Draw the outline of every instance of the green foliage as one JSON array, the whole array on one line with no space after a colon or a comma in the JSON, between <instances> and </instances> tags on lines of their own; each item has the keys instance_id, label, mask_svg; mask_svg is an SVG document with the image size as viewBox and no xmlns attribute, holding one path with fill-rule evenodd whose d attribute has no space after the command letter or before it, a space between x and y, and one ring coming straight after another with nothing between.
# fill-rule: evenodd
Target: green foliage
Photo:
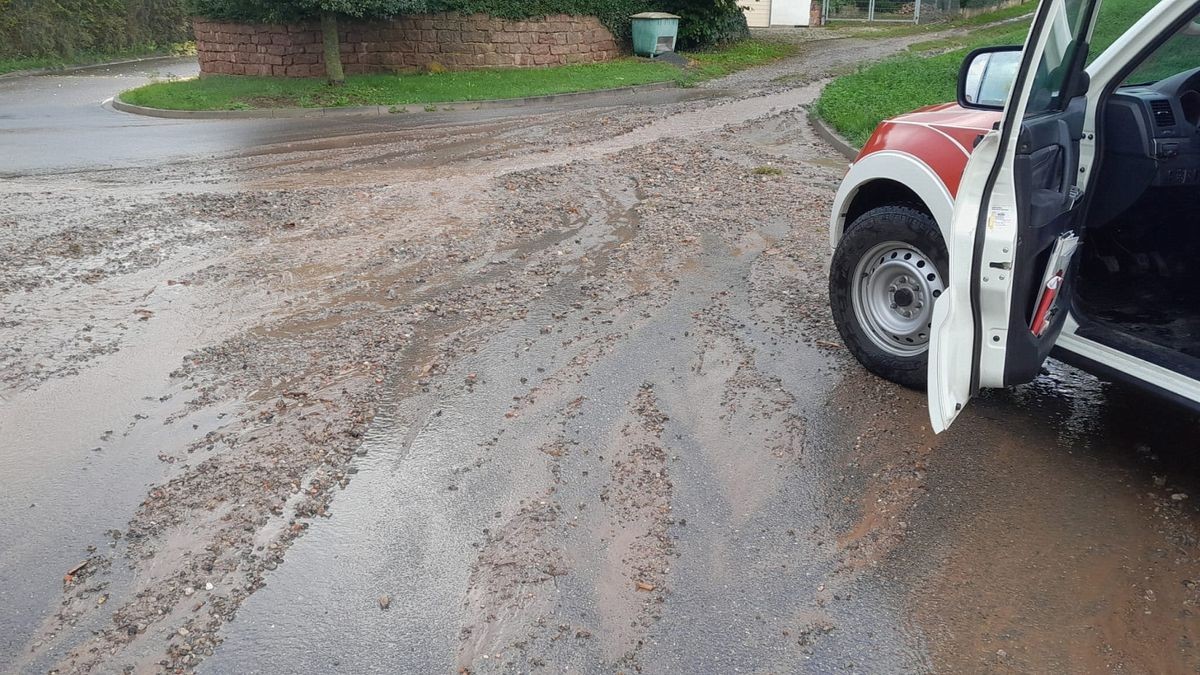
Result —
<instances>
[{"instance_id":1,"label":"green foliage","mask_svg":"<svg viewBox=\"0 0 1200 675\"><path fill-rule=\"evenodd\" d=\"M77 51L70 55L18 56L14 57L0 56L0 74L18 71L31 70L52 69L103 63L143 57L150 55L175 56L195 55L195 44L191 42L183 42L167 45L146 44L120 50L99 50Z\"/></svg>"},{"instance_id":2,"label":"green foliage","mask_svg":"<svg viewBox=\"0 0 1200 675\"><path fill-rule=\"evenodd\" d=\"M679 46L683 49L688 49L732 42L748 38L749 32L744 14L735 0L661 0L651 3L653 9L670 12L680 16Z\"/></svg>"},{"instance_id":3,"label":"green foliage","mask_svg":"<svg viewBox=\"0 0 1200 675\"><path fill-rule=\"evenodd\" d=\"M767 41L755 39L751 39L726 45L719 48L687 53L693 64L681 82L686 86L705 80L723 76L747 68L778 60L795 54L799 48L793 43Z\"/></svg>"},{"instance_id":4,"label":"green foliage","mask_svg":"<svg viewBox=\"0 0 1200 675\"><path fill-rule=\"evenodd\" d=\"M189 8L197 15L234 21L276 23L311 19L321 11L333 11L346 16L372 18L384 18L398 15L449 11L465 13L483 13L502 18L523 19L555 14L586 15L597 16L619 39L628 40L630 33L630 15L651 10L672 12L681 15L680 47L689 48L739 40L748 36L745 19L735 0L189 0Z\"/></svg>"},{"instance_id":5,"label":"green foliage","mask_svg":"<svg viewBox=\"0 0 1200 675\"><path fill-rule=\"evenodd\" d=\"M131 104L170 109L197 110L231 110L251 108L368 105L392 106L441 102L502 99L611 88L675 80L679 74L678 69L670 64L642 59L626 58L604 63L532 69L494 69L430 74L349 76L342 87L328 87L322 79L216 76L180 81L155 83L123 93L120 99Z\"/></svg>"},{"instance_id":6,"label":"green foliage","mask_svg":"<svg viewBox=\"0 0 1200 675\"><path fill-rule=\"evenodd\" d=\"M250 23L279 23L314 19L323 11L330 11L345 16L360 18L380 18L426 11L431 3L427 0L188 0L188 8L192 14L211 18Z\"/></svg>"},{"instance_id":7,"label":"green foliage","mask_svg":"<svg viewBox=\"0 0 1200 675\"><path fill-rule=\"evenodd\" d=\"M236 76L210 76L205 78L156 83L120 94L122 101L143 106L182 110L237 110L254 108L365 105L397 106L423 103L501 99L631 86L648 83L673 81L687 85L774 60L795 53L796 46L750 40L718 49L688 54L697 64L686 72L661 61L626 58L605 63L530 69L497 69L412 75L376 75L348 76L343 87L328 87L322 79L275 78Z\"/></svg>"},{"instance_id":8,"label":"green foliage","mask_svg":"<svg viewBox=\"0 0 1200 675\"><path fill-rule=\"evenodd\" d=\"M930 104L952 100L955 96L955 85L962 56L956 52L931 58L924 58L908 55L890 60L879 66L865 68L857 73L838 79L828 85L817 103L817 113L830 123L851 142L861 147L881 120Z\"/></svg>"},{"instance_id":9,"label":"green foliage","mask_svg":"<svg viewBox=\"0 0 1200 675\"><path fill-rule=\"evenodd\" d=\"M0 58L56 57L70 60L83 53L141 51L190 39L190 28L183 0L0 0Z\"/></svg>"},{"instance_id":10,"label":"green foliage","mask_svg":"<svg viewBox=\"0 0 1200 675\"><path fill-rule=\"evenodd\" d=\"M1119 36L1161 0L1107 0L1102 2L1098 11L1091 47L1089 53L1089 61L1093 59L1106 49Z\"/></svg>"}]
</instances>

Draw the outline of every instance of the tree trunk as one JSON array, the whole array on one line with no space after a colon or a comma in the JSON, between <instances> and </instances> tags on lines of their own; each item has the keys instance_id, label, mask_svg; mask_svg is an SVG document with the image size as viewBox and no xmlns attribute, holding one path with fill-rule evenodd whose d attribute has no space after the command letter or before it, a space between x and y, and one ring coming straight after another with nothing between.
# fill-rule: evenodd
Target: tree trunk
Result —
<instances>
[{"instance_id":1,"label":"tree trunk","mask_svg":"<svg viewBox=\"0 0 1200 675\"><path fill-rule=\"evenodd\" d=\"M334 86L340 86L344 84L345 76L340 54L340 46L337 16L332 12L323 12L321 16L321 24L323 40L325 66L328 83Z\"/></svg>"}]
</instances>

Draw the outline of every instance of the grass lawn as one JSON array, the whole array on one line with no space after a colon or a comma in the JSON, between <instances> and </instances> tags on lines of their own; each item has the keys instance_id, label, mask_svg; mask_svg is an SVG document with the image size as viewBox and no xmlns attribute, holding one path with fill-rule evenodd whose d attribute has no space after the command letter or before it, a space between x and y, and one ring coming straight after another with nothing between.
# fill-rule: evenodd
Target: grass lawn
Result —
<instances>
[{"instance_id":1,"label":"grass lawn","mask_svg":"<svg viewBox=\"0 0 1200 675\"><path fill-rule=\"evenodd\" d=\"M195 43L188 42L168 45L146 45L121 51L99 52L82 52L69 57L62 56L48 57L0 57L0 74L27 70L58 69L77 66L84 66L102 63L160 55L167 56L181 56L195 53Z\"/></svg>"},{"instance_id":2,"label":"grass lawn","mask_svg":"<svg viewBox=\"0 0 1200 675\"><path fill-rule=\"evenodd\" d=\"M692 61L692 65L681 80L682 84L690 84L718 77L790 56L800 51L798 45L788 43L751 39L721 48L685 54Z\"/></svg>"},{"instance_id":3,"label":"grass lawn","mask_svg":"<svg viewBox=\"0 0 1200 675\"><path fill-rule=\"evenodd\" d=\"M862 68L831 83L816 104L817 113L851 142L862 146L880 121L924 106L954 100L958 70L970 49L990 45L1023 44L1029 29L1028 20L978 30L966 36L913 44L908 53ZM1102 4L1093 40L1092 56L1101 52L1158 0L1108 0Z\"/></svg>"},{"instance_id":4,"label":"grass lawn","mask_svg":"<svg viewBox=\"0 0 1200 675\"><path fill-rule=\"evenodd\" d=\"M322 79L237 76L218 76L154 83L120 94L121 101L136 105L175 110L234 110L288 107L331 107L369 105L396 105L504 99L613 88L660 82L676 81L684 86L784 57L796 51L794 46L750 40L720 49L688 54L694 65L684 70L663 62L629 57L603 63L539 68L494 69L430 74L386 74L349 76L342 87L329 87Z\"/></svg>"},{"instance_id":5,"label":"grass lawn","mask_svg":"<svg viewBox=\"0 0 1200 675\"><path fill-rule=\"evenodd\" d=\"M826 25L856 37L869 38L876 37L880 38L895 37L942 31L955 28L970 28L1024 16L1032 13L1036 7L1036 0L1026 0L1021 4L967 18L955 19L950 21L913 24L908 22L898 23L873 23L857 21L831 20Z\"/></svg>"}]
</instances>

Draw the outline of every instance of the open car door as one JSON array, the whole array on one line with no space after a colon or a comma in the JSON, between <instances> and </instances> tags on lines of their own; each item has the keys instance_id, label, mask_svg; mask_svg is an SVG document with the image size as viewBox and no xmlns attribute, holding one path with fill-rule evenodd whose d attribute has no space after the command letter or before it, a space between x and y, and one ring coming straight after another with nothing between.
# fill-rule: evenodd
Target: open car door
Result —
<instances>
[{"instance_id":1,"label":"open car door","mask_svg":"<svg viewBox=\"0 0 1200 675\"><path fill-rule=\"evenodd\" d=\"M1098 0L1041 0L998 128L983 137L969 160L958 192L948 242L950 265L947 289L934 305L929 360L929 408L934 432L945 431L970 399L981 387L1000 387L1032 381L1049 354L1068 314L1073 256L1081 232L1076 229L1084 183L1079 164L1088 85L1084 67Z\"/></svg>"}]
</instances>

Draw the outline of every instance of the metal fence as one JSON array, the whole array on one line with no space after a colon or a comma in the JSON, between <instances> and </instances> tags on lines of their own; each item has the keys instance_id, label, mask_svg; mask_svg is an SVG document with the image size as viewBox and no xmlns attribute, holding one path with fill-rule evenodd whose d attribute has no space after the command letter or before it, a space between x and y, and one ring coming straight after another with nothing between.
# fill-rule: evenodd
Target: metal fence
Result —
<instances>
[{"instance_id":1,"label":"metal fence","mask_svg":"<svg viewBox=\"0 0 1200 675\"><path fill-rule=\"evenodd\" d=\"M1022 3L1028 0L823 0L822 8L824 20L929 23L967 16Z\"/></svg>"}]
</instances>

